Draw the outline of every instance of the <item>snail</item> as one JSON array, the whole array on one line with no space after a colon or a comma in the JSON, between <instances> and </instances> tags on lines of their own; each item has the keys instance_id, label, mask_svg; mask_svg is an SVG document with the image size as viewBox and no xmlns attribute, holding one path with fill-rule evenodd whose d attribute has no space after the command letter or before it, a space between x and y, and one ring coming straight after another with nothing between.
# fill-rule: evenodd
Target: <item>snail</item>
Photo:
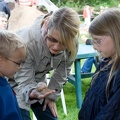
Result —
<instances>
[{"instance_id":1,"label":"snail","mask_svg":"<svg viewBox=\"0 0 120 120\"><path fill-rule=\"evenodd\" d=\"M43 93L41 94L45 94L47 92L51 92L51 91L48 87L47 89L47 85L43 82L39 82L37 85L37 91Z\"/></svg>"},{"instance_id":2,"label":"snail","mask_svg":"<svg viewBox=\"0 0 120 120\"><path fill-rule=\"evenodd\" d=\"M44 89L48 87L47 86L44 82L39 82L37 85L37 91L40 92Z\"/></svg>"}]
</instances>

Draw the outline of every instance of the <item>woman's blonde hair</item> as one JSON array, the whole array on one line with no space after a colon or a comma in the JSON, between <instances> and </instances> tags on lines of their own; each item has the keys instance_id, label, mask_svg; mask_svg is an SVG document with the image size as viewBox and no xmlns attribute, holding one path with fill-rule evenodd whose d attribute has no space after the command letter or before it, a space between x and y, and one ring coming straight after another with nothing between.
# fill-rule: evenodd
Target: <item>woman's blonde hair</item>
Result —
<instances>
[{"instance_id":1,"label":"woman's blonde hair","mask_svg":"<svg viewBox=\"0 0 120 120\"><path fill-rule=\"evenodd\" d=\"M79 30L80 24L80 20L77 12L71 8L65 7L61 7L63 8L60 8L52 14L49 20L48 27L49 33L52 33L54 29L58 30L60 34L60 41L59 41L70 53L70 55L71 59L75 59L77 51L77 47L76 46L78 42Z\"/></svg>"},{"instance_id":2,"label":"woman's blonde hair","mask_svg":"<svg viewBox=\"0 0 120 120\"><path fill-rule=\"evenodd\" d=\"M0 55L6 58L9 58L12 53L19 48L25 48L26 51L26 46L25 45L22 41L22 40L17 34L10 32L6 30L0 30Z\"/></svg>"},{"instance_id":3,"label":"woman's blonde hair","mask_svg":"<svg viewBox=\"0 0 120 120\"><path fill-rule=\"evenodd\" d=\"M119 36L120 32L120 9L115 8L113 9L114 8L110 9L104 12L95 18L92 22L89 28L89 32L92 36L92 34L97 35L101 35L99 36L106 35L110 35L110 36L112 39L115 47L115 51L114 56L111 56L111 61L113 61L112 63L112 67L110 71L109 77L106 89L108 94L110 88L110 84L112 79L115 74L115 73L120 67L120 34Z\"/></svg>"}]
</instances>

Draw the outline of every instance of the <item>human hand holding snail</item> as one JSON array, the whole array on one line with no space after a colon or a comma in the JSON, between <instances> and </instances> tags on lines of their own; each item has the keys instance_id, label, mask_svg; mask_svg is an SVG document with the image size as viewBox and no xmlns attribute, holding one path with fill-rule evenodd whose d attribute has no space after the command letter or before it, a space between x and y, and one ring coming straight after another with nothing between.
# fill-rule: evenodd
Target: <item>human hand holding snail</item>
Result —
<instances>
[{"instance_id":1,"label":"human hand holding snail","mask_svg":"<svg viewBox=\"0 0 120 120\"><path fill-rule=\"evenodd\" d=\"M37 85L37 87L31 91L30 95L30 99L40 99L44 98L49 95L55 92L55 90L49 90L51 89L47 88L47 85L43 82L39 82Z\"/></svg>"}]
</instances>

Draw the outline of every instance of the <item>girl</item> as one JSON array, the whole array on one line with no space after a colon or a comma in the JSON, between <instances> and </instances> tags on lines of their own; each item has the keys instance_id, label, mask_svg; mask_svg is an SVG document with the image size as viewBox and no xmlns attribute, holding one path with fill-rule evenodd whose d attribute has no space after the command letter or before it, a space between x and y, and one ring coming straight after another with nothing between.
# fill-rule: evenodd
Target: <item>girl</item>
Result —
<instances>
[{"instance_id":1,"label":"girl","mask_svg":"<svg viewBox=\"0 0 120 120\"><path fill-rule=\"evenodd\" d=\"M100 63L98 67L94 76L93 77L91 85L87 93L83 102L82 107L79 113L79 120L120 120L120 37L119 33L120 29L120 10L118 9L110 9L99 15L99 16L94 19L89 28L89 32L93 40L93 45L96 50L100 53L103 58Z\"/></svg>"},{"instance_id":2,"label":"girl","mask_svg":"<svg viewBox=\"0 0 120 120\"><path fill-rule=\"evenodd\" d=\"M26 55L26 48L25 44L21 42L21 38L17 35L11 32L5 31L0 30L0 92L1 90L0 95L0 120L22 120L22 118L20 110L18 106L17 100L16 97L13 92L6 78L6 77L11 78L13 78L14 74L21 68L23 62L21 62L25 59Z\"/></svg>"}]
</instances>

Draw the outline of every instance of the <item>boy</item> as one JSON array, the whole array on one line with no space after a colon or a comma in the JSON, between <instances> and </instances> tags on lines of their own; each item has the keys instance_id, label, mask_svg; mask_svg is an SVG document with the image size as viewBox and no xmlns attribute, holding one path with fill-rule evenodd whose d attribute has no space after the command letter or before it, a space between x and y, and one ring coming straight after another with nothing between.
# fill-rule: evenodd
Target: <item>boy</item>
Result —
<instances>
[{"instance_id":1,"label":"boy","mask_svg":"<svg viewBox=\"0 0 120 120\"><path fill-rule=\"evenodd\" d=\"M1 90L0 95L0 120L22 120L21 114L20 112L16 98L6 78L6 77L11 78L13 78L14 74L19 70L22 64L22 61L25 59L26 55L26 49L25 45L21 42L21 38L17 35L11 32L0 30L0 92Z\"/></svg>"},{"instance_id":2,"label":"boy","mask_svg":"<svg viewBox=\"0 0 120 120\"><path fill-rule=\"evenodd\" d=\"M26 48L25 44L21 42L22 40L19 36L14 33L4 30L0 30L0 92L0 120L22 120L21 116L21 112L20 112L16 98L6 78L13 78L15 73L21 68L24 63L23 61L25 60L26 54ZM39 92L42 94L38 95L39 91L37 92L36 93L37 97L41 98L40 99L45 97L50 94L55 92L54 90L48 91L43 91L45 90ZM40 86L36 86L38 87L42 87L41 84ZM43 89L45 88L44 86Z\"/></svg>"}]
</instances>

